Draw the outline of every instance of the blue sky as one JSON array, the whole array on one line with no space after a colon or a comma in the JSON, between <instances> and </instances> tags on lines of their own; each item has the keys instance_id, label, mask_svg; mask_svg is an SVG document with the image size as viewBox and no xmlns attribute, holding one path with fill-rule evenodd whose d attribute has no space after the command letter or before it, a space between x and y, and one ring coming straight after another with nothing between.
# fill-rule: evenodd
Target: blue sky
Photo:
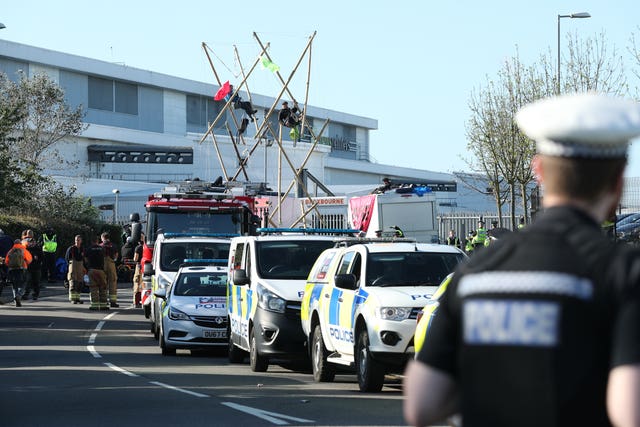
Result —
<instances>
[{"instance_id":1,"label":"blue sky","mask_svg":"<svg viewBox=\"0 0 640 427\"><path fill-rule=\"evenodd\" d=\"M632 32L640 39L638 2L634 0L610 1L564 1L540 0L536 2L486 1L427 2L398 0L393 2L324 0L315 2L243 1L239 2L116 0L105 2L31 0L27 2L5 2L0 13L0 20L7 28L0 30L0 38L26 44L210 83L216 83L201 45L204 41L215 53L216 68L223 80L241 81L232 75L240 71L234 60L233 45L237 47L243 66L247 69L260 51L252 35L255 31L262 41L271 43L270 53L285 76L292 70L312 33L317 30L311 53L310 104L377 119L379 129L371 132L371 154L378 163L444 172L466 169L465 124L469 118L468 101L472 91L485 84L487 76L494 77L504 61L515 55L517 47L523 63L531 63L549 49L556 56L557 14L590 12L591 19L562 19L561 24L561 42L565 46L567 33L590 38L604 32L606 39L624 57ZM249 80L251 92L277 97L281 86L269 72L257 69ZM306 56L291 85L296 99L303 100L307 73ZM640 140L636 140L631 152L627 176L640 176ZM638 78L629 80L633 87L640 86Z\"/></svg>"}]
</instances>

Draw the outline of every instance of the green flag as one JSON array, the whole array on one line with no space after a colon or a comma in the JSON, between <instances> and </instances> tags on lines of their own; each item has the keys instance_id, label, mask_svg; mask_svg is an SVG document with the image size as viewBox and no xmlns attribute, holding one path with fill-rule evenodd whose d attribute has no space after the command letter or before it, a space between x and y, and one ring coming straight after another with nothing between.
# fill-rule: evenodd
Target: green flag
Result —
<instances>
[{"instance_id":1,"label":"green flag","mask_svg":"<svg viewBox=\"0 0 640 427\"><path fill-rule=\"evenodd\" d=\"M275 72L279 71L280 67L276 64L269 60L266 56L262 56L261 59L261 63L263 68Z\"/></svg>"}]
</instances>

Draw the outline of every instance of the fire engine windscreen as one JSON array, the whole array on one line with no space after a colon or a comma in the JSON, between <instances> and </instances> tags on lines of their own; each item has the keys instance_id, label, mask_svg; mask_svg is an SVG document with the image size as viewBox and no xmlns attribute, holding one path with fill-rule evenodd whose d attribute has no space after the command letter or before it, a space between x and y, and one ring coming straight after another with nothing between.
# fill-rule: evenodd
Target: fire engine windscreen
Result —
<instances>
[{"instance_id":1,"label":"fire engine windscreen","mask_svg":"<svg viewBox=\"0 0 640 427\"><path fill-rule=\"evenodd\" d=\"M147 240L154 243L158 232L167 233L185 233L200 234L204 233L209 234L213 233L236 234L241 235L241 222L238 213L202 212L192 212L188 213L182 212L149 212L147 228Z\"/></svg>"}]
</instances>

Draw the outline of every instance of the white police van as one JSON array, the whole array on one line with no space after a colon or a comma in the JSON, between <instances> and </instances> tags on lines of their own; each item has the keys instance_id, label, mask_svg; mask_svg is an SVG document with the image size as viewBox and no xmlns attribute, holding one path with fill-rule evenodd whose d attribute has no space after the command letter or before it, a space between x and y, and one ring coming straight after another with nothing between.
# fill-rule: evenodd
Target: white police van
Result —
<instances>
[{"instance_id":1,"label":"white police van","mask_svg":"<svg viewBox=\"0 0 640 427\"><path fill-rule=\"evenodd\" d=\"M308 343L315 381L333 381L337 364L356 369L360 391L381 391L386 373L401 372L406 362L414 356L414 336L417 314L425 305L440 283L467 256L455 247L437 244L417 243L408 239L353 239L342 242L342 247L327 250L319 257L310 273L305 290L301 308L301 325Z\"/></svg>"},{"instance_id":2,"label":"white police van","mask_svg":"<svg viewBox=\"0 0 640 427\"><path fill-rule=\"evenodd\" d=\"M271 359L303 359L307 358L306 339L300 325L300 304L308 274L317 257L326 249L334 246L337 233L354 234L357 230L258 228L259 236L244 236L232 238L229 255L229 281L227 293L227 303L230 329L229 348L229 360L233 363L241 363L248 352L252 371L259 372L267 371Z\"/></svg>"},{"instance_id":3,"label":"white police van","mask_svg":"<svg viewBox=\"0 0 640 427\"><path fill-rule=\"evenodd\" d=\"M182 264L198 262L212 265L227 266L230 238L227 234L203 233L199 234L179 233L158 234L154 247L152 262L152 269L150 270L152 286L152 299L150 305L150 330L156 339L159 339L161 317L164 301L154 295L158 290L165 289L173 282Z\"/></svg>"}]
</instances>

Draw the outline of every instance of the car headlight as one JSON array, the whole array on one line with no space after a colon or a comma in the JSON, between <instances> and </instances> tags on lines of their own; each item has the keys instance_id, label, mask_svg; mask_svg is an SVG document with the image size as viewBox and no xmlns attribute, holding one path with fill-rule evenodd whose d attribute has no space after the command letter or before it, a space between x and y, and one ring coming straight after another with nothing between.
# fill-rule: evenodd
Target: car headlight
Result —
<instances>
[{"instance_id":1,"label":"car headlight","mask_svg":"<svg viewBox=\"0 0 640 427\"><path fill-rule=\"evenodd\" d=\"M183 312L172 307L169 307L168 314L169 319L174 320L190 320L189 316Z\"/></svg>"},{"instance_id":2,"label":"car headlight","mask_svg":"<svg viewBox=\"0 0 640 427\"><path fill-rule=\"evenodd\" d=\"M408 307L381 307L379 310L379 317L384 320L402 321L403 320L408 319L411 313L412 308Z\"/></svg>"},{"instance_id":3,"label":"car headlight","mask_svg":"<svg viewBox=\"0 0 640 427\"><path fill-rule=\"evenodd\" d=\"M268 290L262 286L258 285L257 288L258 301L258 305L265 310L283 313L285 312L285 300L280 297L274 293Z\"/></svg>"},{"instance_id":4,"label":"car headlight","mask_svg":"<svg viewBox=\"0 0 640 427\"><path fill-rule=\"evenodd\" d=\"M170 285L171 283L168 279L163 276L159 276L157 282L158 289L164 289Z\"/></svg>"}]
</instances>

